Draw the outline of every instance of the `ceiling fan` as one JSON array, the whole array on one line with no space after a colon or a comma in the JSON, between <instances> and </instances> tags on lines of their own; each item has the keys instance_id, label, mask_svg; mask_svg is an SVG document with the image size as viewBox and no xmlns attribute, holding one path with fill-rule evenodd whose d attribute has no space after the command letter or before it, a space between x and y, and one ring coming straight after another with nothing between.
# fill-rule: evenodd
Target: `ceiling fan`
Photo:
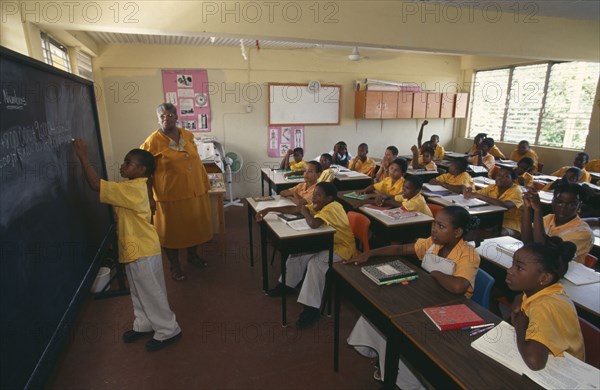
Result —
<instances>
[{"instance_id":1,"label":"ceiling fan","mask_svg":"<svg viewBox=\"0 0 600 390\"><path fill-rule=\"evenodd\" d=\"M350 61L359 61L367 57L363 57L359 52L358 47L354 47L351 54L347 56Z\"/></svg>"}]
</instances>

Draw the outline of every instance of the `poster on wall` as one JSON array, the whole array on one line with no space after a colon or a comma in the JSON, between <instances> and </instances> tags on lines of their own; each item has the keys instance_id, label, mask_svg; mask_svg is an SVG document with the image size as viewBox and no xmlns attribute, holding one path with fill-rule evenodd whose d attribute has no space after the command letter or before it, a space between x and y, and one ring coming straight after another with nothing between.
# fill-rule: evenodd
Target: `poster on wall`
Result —
<instances>
[{"instance_id":1,"label":"poster on wall","mask_svg":"<svg viewBox=\"0 0 600 390\"><path fill-rule=\"evenodd\" d=\"M171 103L177 107L178 118L177 125L178 126L193 132L211 132L211 123L210 104L208 92L208 76L206 70L191 70L183 69L181 70L162 70L163 87L165 98L165 102Z\"/></svg>"},{"instance_id":2,"label":"poster on wall","mask_svg":"<svg viewBox=\"0 0 600 390\"><path fill-rule=\"evenodd\" d=\"M283 157L289 149L293 149L299 147L304 148L304 126L270 126L268 129L268 157Z\"/></svg>"}]
</instances>

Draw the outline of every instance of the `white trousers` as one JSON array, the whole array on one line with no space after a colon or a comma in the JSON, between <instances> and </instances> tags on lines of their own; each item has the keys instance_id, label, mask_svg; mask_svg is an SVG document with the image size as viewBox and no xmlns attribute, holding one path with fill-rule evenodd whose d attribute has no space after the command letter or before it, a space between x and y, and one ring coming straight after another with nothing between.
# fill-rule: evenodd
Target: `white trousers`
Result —
<instances>
[{"instance_id":1,"label":"white trousers","mask_svg":"<svg viewBox=\"0 0 600 390\"><path fill-rule=\"evenodd\" d=\"M387 340L368 320L361 316L354 327L347 341L349 345L354 346L356 350L364 356L371 358L379 357L379 365L382 379L384 379L385 355ZM403 361L402 355L400 357L396 385L401 389L426 389L420 381L406 365Z\"/></svg>"},{"instance_id":2,"label":"white trousers","mask_svg":"<svg viewBox=\"0 0 600 390\"><path fill-rule=\"evenodd\" d=\"M290 287L295 288L302 279L305 273L304 281L297 301L302 304L316 308L320 308L325 287L326 273L329 268L329 251L325 250L317 253L302 253L288 256L286 263L286 285ZM340 261L341 257L334 253L333 258L334 263ZM278 282L282 282L281 276Z\"/></svg>"},{"instance_id":3,"label":"white trousers","mask_svg":"<svg viewBox=\"0 0 600 390\"><path fill-rule=\"evenodd\" d=\"M140 332L146 332L155 331L153 339L160 340L164 340L173 337L181 332L174 313L170 308L167 297L167 292L165 284L161 254L153 256L144 257L125 265L126 273L129 281L130 293L132 299L135 319L133 325L133 330Z\"/></svg>"}]
</instances>

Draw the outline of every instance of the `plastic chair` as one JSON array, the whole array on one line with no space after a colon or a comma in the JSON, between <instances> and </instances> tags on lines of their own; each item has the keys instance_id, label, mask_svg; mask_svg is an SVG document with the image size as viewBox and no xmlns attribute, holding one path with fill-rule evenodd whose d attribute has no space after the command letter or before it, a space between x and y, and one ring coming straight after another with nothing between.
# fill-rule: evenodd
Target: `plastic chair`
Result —
<instances>
[{"instance_id":1,"label":"plastic chair","mask_svg":"<svg viewBox=\"0 0 600 390\"><path fill-rule=\"evenodd\" d=\"M350 224L352 232L355 238L359 240L360 244L360 250L364 252L370 250L369 241L369 230L371 222L370 222L369 218L362 214L354 211L349 211L347 214Z\"/></svg>"},{"instance_id":2,"label":"plastic chair","mask_svg":"<svg viewBox=\"0 0 600 390\"><path fill-rule=\"evenodd\" d=\"M476 276L475 282L475 286L473 294L471 299L480 305L489 310L490 305L490 301L491 291L495 283L495 279L485 271L479 268Z\"/></svg>"},{"instance_id":3,"label":"plastic chair","mask_svg":"<svg viewBox=\"0 0 600 390\"><path fill-rule=\"evenodd\" d=\"M444 208L443 206L435 204L427 203L427 205L429 208L434 218L435 218L438 212Z\"/></svg>"},{"instance_id":4,"label":"plastic chair","mask_svg":"<svg viewBox=\"0 0 600 390\"><path fill-rule=\"evenodd\" d=\"M599 369L600 369L600 330L595 326L586 320L579 317L579 322L581 329L583 337L585 349L585 362Z\"/></svg>"},{"instance_id":5,"label":"plastic chair","mask_svg":"<svg viewBox=\"0 0 600 390\"><path fill-rule=\"evenodd\" d=\"M598 263L598 258L595 256L589 253L586 256L585 260L584 258L584 265L590 268L594 269Z\"/></svg>"}]
</instances>

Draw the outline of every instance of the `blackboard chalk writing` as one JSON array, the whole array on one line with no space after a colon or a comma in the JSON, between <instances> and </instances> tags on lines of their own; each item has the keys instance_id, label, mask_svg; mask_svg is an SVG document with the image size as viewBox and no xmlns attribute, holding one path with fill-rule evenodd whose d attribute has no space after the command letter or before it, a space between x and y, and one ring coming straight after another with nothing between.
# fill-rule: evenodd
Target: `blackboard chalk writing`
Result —
<instances>
[{"instance_id":1,"label":"blackboard chalk writing","mask_svg":"<svg viewBox=\"0 0 600 390\"><path fill-rule=\"evenodd\" d=\"M27 105L27 101L25 97L17 96L16 90L12 89L12 91L9 90L3 89L2 94L3 98L2 103L6 104L8 109L23 109L23 107Z\"/></svg>"}]
</instances>

